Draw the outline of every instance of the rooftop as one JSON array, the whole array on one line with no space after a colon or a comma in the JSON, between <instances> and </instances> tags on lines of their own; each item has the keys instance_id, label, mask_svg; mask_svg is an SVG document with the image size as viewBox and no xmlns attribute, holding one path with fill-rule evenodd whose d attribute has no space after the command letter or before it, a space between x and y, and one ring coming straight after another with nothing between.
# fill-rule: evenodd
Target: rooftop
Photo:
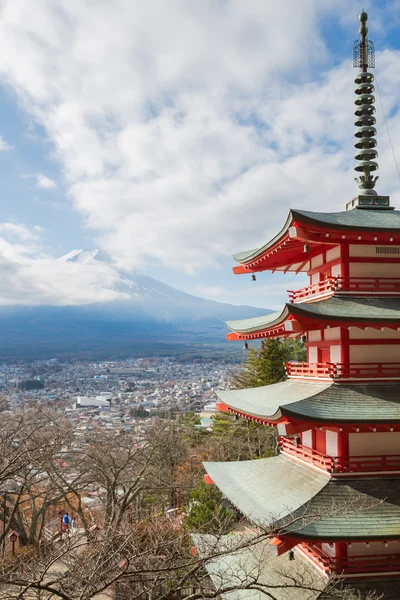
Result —
<instances>
[{"instance_id":1,"label":"rooftop","mask_svg":"<svg viewBox=\"0 0 400 600\"><path fill-rule=\"evenodd\" d=\"M299 539L348 540L398 539L400 535L400 478L358 478L342 480L321 474L284 456L249 461L217 463L204 463L207 472L221 491L240 511L254 522L265 526L282 527L289 533Z\"/></svg>"},{"instance_id":2,"label":"rooftop","mask_svg":"<svg viewBox=\"0 0 400 600\"><path fill-rule=\"evenodd\" d=\"M365 298L332 297L316 302L297 304L286 303L283 310L266 315L242 320L227 321L227 326L235 333L242 334L258 332L282 325L290 316L300 321L305 319L309 323L313 321L328 323L342 322L378 323L383 325L387 323L400 324L400 299L394 298Z\"/></svg>"},{"instance_id":3,"label":"rooftop","mask_svg":"<svg viewBox=\"0 0 400 600\"><path fill-rule=\"evenodd\" d=\"M400 398L398 384L391 383L373 384L323 383L292 380L287 380L276 384L243 390L220 391L216 392L219 400L234 410L259 418L274 421L284 416L319 422L356 423L368 422L397 423L400 419Z\"/></svg>"}]
</instances>

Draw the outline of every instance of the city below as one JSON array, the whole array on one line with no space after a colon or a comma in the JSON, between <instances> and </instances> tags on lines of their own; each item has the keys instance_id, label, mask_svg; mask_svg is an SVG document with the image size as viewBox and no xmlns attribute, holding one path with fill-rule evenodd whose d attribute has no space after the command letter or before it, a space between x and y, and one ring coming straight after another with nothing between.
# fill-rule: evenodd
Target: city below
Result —
<instances>
[{"instance_id":1,"label":"city below","mask_svg":"<svg viewBox=\"0 0 400 600\"><path fill-rule=\"evenodd\" d=\"M0 386L4 413L39 405L45 407L62 409L76 427L77 436L94 429L114 430L118 433L131 432L143 426L143 421L151 417L193 411L202 415L202 426L207 427L211 422L209 417L215 410L215 389L226 389L235 367L211 361L188 364L179 362L173 359L152 357L119 361L93 362L62 362L55 358L26 364L0 365Z\"/></svg>"}]
</instances>

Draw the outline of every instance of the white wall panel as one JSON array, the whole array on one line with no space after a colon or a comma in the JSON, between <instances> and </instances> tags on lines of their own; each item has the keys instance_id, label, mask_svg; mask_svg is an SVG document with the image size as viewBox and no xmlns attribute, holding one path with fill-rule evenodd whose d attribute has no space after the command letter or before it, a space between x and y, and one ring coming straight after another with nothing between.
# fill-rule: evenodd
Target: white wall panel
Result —
<instances>
[{"instance_id":1,"label":"white wall panel","mask_svg":"<svg viewBox=\"0 0 400 600\"><path fill-rule=\"evenodd\" d=\"M328 328L324 330L324 336L325 340L336 340L340 339L340 327L331 327L333 328Z\"/></svg>"},{"instance_id":2,"label":"white wall panel","mask_svg":"<svg viewBox=\"0 0 400 600\"><path fill-rule=\"evenodd\" d=\"M349 273L350 277L400 277L400 264L392 263L384 263L382 260L382 263L349 263Z\"/></svg>"},{"instance_id":3,"label":"white wall panel","mask_svg":"<svg viewBox=\"0 0 400 600\"><path fill-rule=\"evenodd\" d=\"M317 341L321 341L321 331L319 330L312 330L314 331L309 331L308 336L308 340L311 342Z\"/></svg>"},{"instance_id":4,"label":"white wall panel","mask_svg":"<svg viewBox=\"0 0 400 600\"><path fill-rule=\"evenodd\" d=\"M383 331L375 329L368 327L364 330L354 327L349 327L349 335L350 339L383 339L387 338L394 339L400 339L400 331L396 331L388 328L383 328Z\"/></svg>"},{"instance_id":5,"label":"white wall panel","mask_svg":"<svg viewBox=\"0 0 400 600\"><path fill-rule=\"evenodd\" d=\"M359 433L349 434L349 456L370 456L377 455L379 456L393 454L400 454L400 432L391 432L381 432Z\"/></svg>"},{"instance_id":6,"label":"white wall panel","mask_svg":"<svg viewBox=\"0 0 400 600\"><path fill-rule=\"evenodd\" d=\"M337 432L327 430L326 433L326 454L333 457L338 456L338 436Z\"/></svg>"},{"instance_id":7,"label":"white wall panel","mask_svg":"<svg viewBox=\"0 0 400 600\"><path fill-rule=\"evenodd\" d=\"M314 346L308 348L308 362L313 363L317 363L318 361L318 348Z\"/></svg>"},{"instance_id":8,"label":"white wall panel","mask_svg":"<svg viewBox=\"0 0 400 600\"><path fill-rule=\"evenodd\" d=\"M307 447L310 448L312 448L312 430L308 430L302 433L302 444Z\"/></svg>"},{"instance_id":9,"label":"white wall panel","mask_svg":"<svg viewBox=\"0 0 400 600\"><path fill-rule=\"evenodd\" d=\"M336 363L340 363L341 361L341 346L339 345L332 345L330 348L330 362Z\"/></svg>"},{"instance_id":10,"label":"white wall panel","mask_svg":"<svg viewBox=\"0 0 400 600\"><path fill-rule=\"evenodd\" d=\"M321 254L316 256L311 259L311 268L313 269L318 267L322 265L324 261L323 260L323 254Z\"/></svg>"},{"instance_id":11,"label":"white wall panel","mask_svg":"<svg viewBox=\"0 0 400 600\"><path fill-rule=\"evenodd\" d=\"M340 246L336 246L336 247L329 249L326 253L326 262L329 262L334 260L338 258L340 258Z\"/></svg>"},{"instance_id":12,"label":"white wall panel","mask_svg":"<svg viewBox=\"0 0 400 600\"><path fill-rule=\"evenodd\" d=\"M395 362L400 362L400 345L395 344L381 345L369 345L350 345L350 363L374 363L378 362L382 363Z\"/></svg>"}]
</instances>

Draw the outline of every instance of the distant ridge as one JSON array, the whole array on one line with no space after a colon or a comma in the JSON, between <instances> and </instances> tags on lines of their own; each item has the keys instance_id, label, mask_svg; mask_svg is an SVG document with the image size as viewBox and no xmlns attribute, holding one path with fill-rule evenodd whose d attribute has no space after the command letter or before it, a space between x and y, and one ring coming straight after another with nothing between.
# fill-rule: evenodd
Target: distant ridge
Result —
<instances>
[{"instance_id":1,"label":"distant ridge","mask_svg":"<svg viewBox=\"0 0 400 600\"><path fill-rule=\"evenodd\" d=\"M151 277L144 275L127 276L120 272L117 283L111 282L109 287L124 294L125 299L79 306L0 306L0 359L19 356L63 356L78 353L82 356L136 355L140 346L145 352L157 351L165 345L187 344L195 346L202 344L216 344L221 346L225 345L226 320L247 318L273 312L266 309L247 306L236 306L194 296L171 287ZM113 262L98 249L75 249L57 260L66 262L79 263L89 269L96 262ZM232 343L228 346L233 349L236 345Z\"/></svg>"}]
</instances>

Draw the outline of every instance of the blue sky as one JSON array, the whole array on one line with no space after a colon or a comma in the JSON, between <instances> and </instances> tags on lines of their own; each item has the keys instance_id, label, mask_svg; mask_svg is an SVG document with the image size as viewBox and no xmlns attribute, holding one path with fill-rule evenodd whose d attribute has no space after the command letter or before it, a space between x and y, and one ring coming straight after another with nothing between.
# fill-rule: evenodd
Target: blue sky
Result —
<instances>
[{"instance_id":1,"label":"blue sky","mask_svg":"<svg viewBox=\"0 0 400 600\"><path fill-rule=\"evenodd\" d=\"M22 0L0 0L0 171L2 198L0 217L0 302L69 304L112 299L111 282L119 275L111 266L87 269L54 261L74 248L102 248L125 273L141 271L185 291L221 301L277 308L285 299L285 289L302 286L304 280L290 276L261 274L256 281L233 275L231 254L264 244L282 226L290 206L312 210L342 210L347 200L358 192L353 179L353 90L352 45L358 34L358 14L362 6L351 0L245 0L203 0L199 4L180 0L113 0L43 0L27 3ZM376 73L392 137L400 161L400 0L363 3L369 14L369 31L377 49ZM380 171L379 193L391 193L393 203L400 205L400 183L377 100L378 144Z\"/></svg>"}]
</instances>

